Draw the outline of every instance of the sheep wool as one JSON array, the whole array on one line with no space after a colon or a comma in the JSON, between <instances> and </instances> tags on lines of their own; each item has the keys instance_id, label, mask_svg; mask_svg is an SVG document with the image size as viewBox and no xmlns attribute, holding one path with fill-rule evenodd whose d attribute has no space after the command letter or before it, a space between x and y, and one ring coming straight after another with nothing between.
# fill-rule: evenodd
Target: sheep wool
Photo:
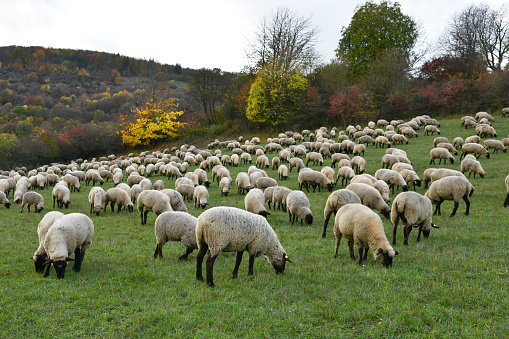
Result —
<instances>
[{"instance_id":1,"label":"sheep wool","mask_svg":"<svg viewBox=\"0 0 509 339\"><path fill-rule=\"evenodd\" d=\"M387 218L391 217L390 216L390 209L387 203L383 199L379 191L373 187L366 184L360 183L352 183L345 187L353 192L359 197L362 202L362 204L368 207L379 211L383 215Z\"/></svg>"},{"instance_id":2,"label":"sheep wool","mask_svg":"<svg viewBox=\"0 0 509 339\"><path fill-rule=\"evenodd\" d=\"M209 193L208 192L207 188L204 186L199 185L194 188L193 197L195 208L199 208L200 207L204 210L208 204Z\"/></svg>"},{"instance_id":3,"label":"sheep wool","mask_svg":"<svg viewBox=\"0 0 509 339\"><path fill-rule=\"evenodd\" d=\"M42 218L38 225L37 231L39 242L39 246L37 250L33 254L32 258L34 262L36 272L42 272L45 266L44 264L47 260L47 254L44 247L44 241L47 233L49 229L58 218L59 218L65 215L58 211L50 211Z\"/></svg>"},{"instance_id":4,"label":"sheep wool","mask_svg":"<svg viewBox=\"0 0 509 339\"><path fill-rule=\"evenodd\" d=\"M156 241L156 250L155 248L154 258L158 257L163 258L162 247L169 241L179 241L186 247L186 251L183 255L179 257L179 261L187 260L188 256L192 253L194 249L197 249L196 236L196 226L198 218L195 217L185 212L177 211L167 211L160 214L156 219L154 224Z\"/></svg>"},{"instance_id":5,"label":"sheep wool","mask_svg":"<svg viewBox=\"0 0 509 339\"><path fill-rule=\"evenodd\" d=\"M303 219L309 225L311 225L313 221L313 215L311 211L310 204L309 200L304 192L300 191L294 190L287 195L286 203L290 221L292 225L293 225L297 217L301 219L301 226Z\"/></svg>"},{"instance_id":6,"label":"sheep wool","mask_svg":"<svg viewBox=\"0 0 509 339\"><path fill-rule=\"evenodd\" d=\"M127 192L120 188L114 187L106 190L106 195L104 201L104 209L106 210L108 204L111 204L111 209L113 213L114 209L114 205L117 204L117 213L120 213L122 205L130 212L133 212L134 206Z\"/></svg>"},{"instance_id":7,"label":"sheep wool","mask_svg":"<svg viewBox=\"0 0 509 339\"><path fill-rule=\"evenodd\" d=\"M44 208L44 199L42 195L36 192L35 192L29 191L31 192L27 192L23 195L20 213L24 212L23 211L24 206L27 205L28 211L29 213L30 211L30 206L34 205L35 211L36 213L40 213Z\"/></svg>"},{"instance_id":8,"label":"sheep wool","mask_svg":"<svg viewBox=\"0 0 509 339\"><path fill-rule=\"evenodd\" d=\"M459 199L462 198L466 204L466 210L465 215L469 215L470 202L468 198L474 193L474 188L467 178L458 176L448 176L433 182L428 190L426 191L425 196L429 198L432 204L437 205L434 214L442 215L440 207L442 202L445 200L454 200L454 207L451 216L454 216L459 206Z\"/></svg>"},{"instance_id":9,"label":"sheep wool","mask_svg":"<svg viewBox=\"0 0 509 339\"><path fill-rule=\"evenodd\" d=\"M330 194L325 205L324 212L324 217L325 221L322 235L322 239L326 237L326 231L330 218L332 214L336 215L338 210L344 205L352 203L356 203L360 204L362 203L359 197L353 192L349 190L345 189L342 189L335 191Z\"/></svg>"},{"instance_id":10,"label":"sheep wool","mask_svg":"<svg viewBox=\"0 0 509 339\"><path fill-rule=\"evenodd\" d=\"M164 189L160 191L170 198L170 202L172 209L172 210L176 211L187 212L187 208L184 202L183 198L181 194L175 190L171 189Z\"/></svg>"},{"instance_id":11,"label":"sheep wool","mask_svg":"<svg viewBox=\"0 0 509 339\"><path fill-rule=\"evenodd\" d=\"M256 214L258 214L266 218L270 213L266 210L264 206L265 198L264 193L261 189L253 188L247 193L244 200L245 202L245 207L246 211Z\"/></svg>"},{"instance_id":12,"label":"sheep wool","mask_svg":"<svg viewBox=\"0 0 509 339\"><path fill-rule=\"evenodd\" d=\"M141 225L146 224L147 218L148 213L151 211L158 215L166 211L172 211L170 199L168 196L160 191L152 190L148 190L140 193L137 199L137 209L140 213L141 221Z\"/></svg>"},{"instance_id":13,"label":"sheep wool","mask_svg":"<svg viewBox=\"0 0 509 339\"><path fill-rule=\"evenodd\" d=\"M102 205L105 201L106 197L106 192L100 187L93 187L90 191L88 197L88 198L90 205L90 214L94 213L98 216L100 212L102 209Z\"/></svg>"},{"instance_id":14,"label":"sheep wool","mask_svg":"<svg viewBox=\"0 0 509 339\"><path fill-rule=\"evenodd\" d=\"M234 269L232 273L232 278L236 278L241 261L243 252L247 250L249 254L249 275L253 275L254 258L264 255L277 273L282 273L285 269L286 261L291 262L280 243L276 234L265 218L234 207L220 207L212 208L202 213L198 219L196 229L196 238L198 249L196 261L196 277L199 281L203 281L202 270L202 263L205 255L209 250L206 262L206 281L209 287L214 287L213 276L213 268L214 262L221 252L237 252L237 257Z\"/></svg>"}]
</instances>

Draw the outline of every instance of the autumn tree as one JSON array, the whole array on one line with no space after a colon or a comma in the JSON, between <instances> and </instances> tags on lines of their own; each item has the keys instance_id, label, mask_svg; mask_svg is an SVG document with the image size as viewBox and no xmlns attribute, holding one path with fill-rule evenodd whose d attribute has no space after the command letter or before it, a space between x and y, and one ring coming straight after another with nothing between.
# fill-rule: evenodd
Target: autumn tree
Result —
<instances>
[{"instance_id":1,"label":"autumn tree","mask_svg":"<svg viewBox=\"0 0 509 339\"><path fill-rule=\"evenodd\" d=\"M387 51L396 49L410 58L412 50L416 44L419 35L417 23L410 17L401 12L400 4L396 2L394 4L389 1L383 1L379 4L369 1L363 5L356 7L356 10L348 27L343 27L341 31L342 36L339 42L339 46L336 50L336 54L339 59L349 65L350 73L350 77L355 80L365 72L371 62Z\"/></svg>"}]
</instances>

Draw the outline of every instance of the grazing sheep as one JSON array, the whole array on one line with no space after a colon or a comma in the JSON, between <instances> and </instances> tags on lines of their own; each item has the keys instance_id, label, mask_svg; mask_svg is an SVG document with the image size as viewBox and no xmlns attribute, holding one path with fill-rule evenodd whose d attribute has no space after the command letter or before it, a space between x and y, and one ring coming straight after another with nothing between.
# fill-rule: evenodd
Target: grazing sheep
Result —
<instances>
[{"instance_id":1,"label":"grazing sheep","mask_svg":"<svg viewBox=\"0 0 509 339\"><path fill-rule=\"evenodd\" d=\"M232 184L232 180L230 178L226 177L225 177L221 179L219 183L220 196L228 196L229 192L230 189Z\"/></svg>"},{"instance_id":2,"label":"grazing sheep","mask_svg":"<svg viewBox=\"0 0 509 339\"><path fill-rule=\"evenodd\" d=\"M419 229L418 231L417 242L420 242L421 231L425 239L428 238L432 227L439 228L432 223L432 216L433 210L431 202L429 198L418 193L414 192L402 192L396 196L393 202L391 212L391 221L394 226L393 233L393 240L392 245L396 245L396 241L397 227L400 219L405 223L404 232L404 245L408 245L408 238L413 225L418 225Z\"/></svg>"},{"instance_id":3,"label":"grazing sheep","mask_svg":"<svg viewBox=\"0 0 509 339\"><path fill-rule=\"evenodd\" d=\"M351 161L352 165L352 167L355 171L356 174L360 174L364 173L365 169L367 164L365 159L359 156L354 156Z\"/></svg>"},{"instance_id":4,"label":"grazing sheep","mask_svg":"<svg viewBox=\"0 0 509 339\"><path fill-rule=\"evenodd\" d=\"M305 166L307 167L310 161L314 162L313 163L313 165L316 165L318 163L321 167L323 164L323 158L321 154L316 152L311 152L306 154L306 162ZM290 172L292 167L291 165L293 165L290 162Z\"/></svg>"},{"instance_id":5,"label":"grazing sheep","mask_svg":"<svg viewBox=\"0 0 509 339\"><path fill-rule=\"evenodd\" d=\"M266 210L264 206L265 199L264 192L260 189L254 188L249 190L244 199L246 211L256 214L258 214L266 218L270 213Z\"/></svg>"},{"instance_id":6,"label":"grazing sheep","mask_svg":"<svg viewBox=\"0 0 509 339\"><path fill-rule=\"evenodd\" d=\"M497 137L497 134L495 130L492 126L484 124L478 124L476 127L476 134L482 138L487 136L496 137Z\"/></svg>"},{"instance_id":7,"label":"grazing sheep","mask_svg":"<svg viewBox=\"0 0 509 339\"><path fill-rule=\"evenodd\" d=\"M465 143L479 143L481 138L477 135L473 135L471 136L470 136L465 139Z\"/></svg>"},{"instance_id":8,"label":"grazing sheep","mask_svg":"<svg viewBox=\"0 0 509 339\"><path fill-rule=\"evenodd\" d=\"M362 265L363 261L367 260L368 247L372 252L376 261L380 262L384 267L388 268L392 266L393 257L398 254L391 246L384 232L384 227L381 218L369 208L360 204L347 204L340 208L336 215L334 225L334 234L336 238L334 256L336 258L341 239L344 236L348 241L350 257L355 260L355 255L353 249L353 243L357 245L359 257L358 265Z\"/></svg>"},{"instance_id":9,"label":"grazing sheep","mask_svg":"<svg viewBox=\"0 0 509 339\"><path fill-rule=\"evenodd\" d=\"M333 183L322 173L317 171L311 170L307 170L305 171L300 171L298 177L299 185L299 189L302 190L302 186L306 188L307 192L309 192L308 186L311 185L313 186L313 192L315 192L317 186L319 188L319 192L321 186L327 187L328 191L332 191L333 187Z\"/></svg>"},{"instance_id":10,"label":"grazing sheep","mask_svg":"<svg viewBox=\"0 0 509 339\"><path fill-rule=\"evenodd\" d=\"M47 260L47 254L44 247L44 241L47 233L49 229L58 218L59 218L65 215L58 211L50 211L41 220L38 225L37 231L39 242L39 246L37 250L33 253L32 260L34 261L35 267L36 272L42 272L46 266L44 264Z\"/></svg>"},{"instance_id":11,"label":"grazing sheep","mask_svg":"<svg viewBox=\"0 0 509 339\"><path fill-rule=\"evenodd\" d=\"M75 191L79 192L80 190L80 182L78 178L70 174L67 174L60 178L61 181L65 181L72 192Z\"/></svg>"},{"instance_id":12,"label":"grazing sheep","mask_svg":"<svg viewBox=\"0 0 509 339\"><path fill-rule=\"evenodd\" d=\"M141 225L145 225L147 221L147 216L150 211L154 212L157 216L166 211L172 211L170 199L167 195L160 191L152 190L148 190L140 193L137 199L137 209L140 213L141 221Z\"/></svg>"},{"instance_id":13,"label":"grazing sheep","mask_svg":"<svg viewBox=\"0 0 509 339\"><path fill-rule=\"evenodd\" d=\"M187 208L185 204L182 196L178 191L171 189L164 189L159 192L161 192L166 195L170 198L170 202L172 209L172 210L176 211L187 212Z\"/></svg>"},{"instance_id":14,"label":"grazing sheep","mask_svg":"<svg viewBox=\"0 0 509 339\"><path fill-rule=\"evenodd\" d=\"M490 158L490 154L487 149L482 146L482 145L475 143L468 143L466 142L462 147L462 153L460 157L460 161L466 154L471 154L471 153L476 155L476 158L478 158L482 155L485 155L488 159Z\"/></svg>"},{"instance_id":15,"label":"grazing sheep","mask_svg":"<svg viewBox=\"0 0 509 339\"><path fill-rule=\"evenodd\" d=\"M284 272L286 261L291 262L272 228L266 219L243 210L231 207L214 207L202 213L198 219L196 229L196 238L198 249L196 261L196 277L199 281L203 281L202 270L202 264L204 256L208 251L208 256L206 260L206 281L209 287L214 287L213 276L213 268L215 260L221 252L237 252L235 267L232 273L232 278L237 278L238 269L242 260L243 252L247 250L249 254L249 267L248 274L253 275L254 258L264 254L277 273Z\"/></svg>"},{"instance_id":16,"label":"grazing sheep","mask_svg":"<svg viewBox=\"0 0 509 339\"><path fill-rule=\"evenodd\" d=\"M400 162L399 158L395 155L391 154L389 154L388 153L383 155L381 164L382 166L382 168L392 168L395 164Z\"/></svg>"},{"instance_id":17,"label":"grazing sheep","mask_svg":"<svg viewBox=\"0 0 509 339\"><path fill-rule=\"evenodd\" d=\"M70 202L70 191L68 187L63 185L57 185L59 184L55 185L52 191L53 208L55 208L55 203L57 203L58 208L62 208L65 206L66 210L69 206Z\"/></svg>"},{"instance_id":18,"label":"grazing sheep","mask_svg":"<svg viewBox=\"0 0 509 339\"><path fill-rule=\"evenodd\" d=\"M328 198L325 205L324 212L324 217L325 221L322 235L322 239L326 237L326 231L330 218L332 214L336 215L338 210L343 206L347 204L356 203L360 204L362 203L360 199L353 191L345 189L341 189L331 193Z\"/></svg>"},{"instance_id":19,"label":"grazing sheep","mask_svg":"<svg viewBox=\"0 0 509 339\"><path fill-rule=\"evenodd\" d=\"M457 138L454 138L453 142L453 146L456 148L461 148L464 143L464 142L463 138L459 137L455 137Z\"/></svg>"},{"instance_id":20,"label":"grazing sheep","mask_svg":"<svg viewBox=\"0 0 509 339\"><path fill-rule=\"evenodd\" d=\"M10 203L5 194L3 191L0 191L0 204L4 205L8 210L10 207Z\"/></svg>"},{"instance_id":21,"label":"grazing sheep","mask_svg":"<svg viewBox=\"0 0 509 339\"><path fill-rule=\"evenodd\" d=\"M143 179L144 181L145 177L132 173L134 174L129 175L127 179L127 184L132 187L135 184L139 184Z\"/></svg>"},{"instance_id":22,"label":"grazing sheep","mask_svg":"<svg viewBox=\"0 0 509 339\"><path fill-rule=\"evenodd\" d=\"M238 194L240 195L250 191L249 190L253 188L250 177L249 176L246 172L239 172L237 176L235 181L238 188Z\"/></svg>"},{"instance_id":23,"label":"grazing sheep","mask_svg":"<svg viewBox=\"0 0 509 339\"><path fill-rule=\"evenodd\" d=\"M389 149L391 146L391 145L389 141L386 136L380 135L382 136L377 136L375 139L375 148L378 148L379 145L382 148L384 148L386 145Z\"/></svg>"},{"instance_id":24,"label":"grazing sheep","mask_svg":"<svg viewBox=\"0 0 509 339\"><path fill-rule=\"evenodd\" d=\"M379 191L373 187L369 185L361 183L352 183L345 187L350 190L356 194L361 200L362 204L370 208L377 210L384 216L389 220L390 214L390 208L384 200L381 195Z\"/></svg>"},{"instance_id":25,"label":"grazing sheep","mask_svg":"<svg viewBox=\"0 0 509 339\"><path fill-rule=\"evenodd\" d=\"M159 191L163 189L164 189L164 182L161 180L156 180L153 185L154 186L152 186L154 190L159 190Z\"/></svg>"},{"instance_id":26,"label":"grazing sheep","mask_svg":"<svg viewBox=\"0 0 509 339\"><path fill-rule=\"evenodd\" d=\"M270 164L267 156L263 155L259 155L261 156L257 156L256 161L256 167L258 167L263 168L261 167L269 168L270 166Z\"/></svg>"},{"instance_id":27,"label":"grazing sheep","mask_svg":"<svg viewBox=\"0 0 509 339\"><path fill-rule=\"evenodd\" d=\"M474 188L467 178L456 176L448 176L433 182L428 190L426 191L425 196L429 198L436 207L434 214L441 215L441 203L445 200L454 200L454 207L451 216L454 216L459 206L459 199L462 198L466 204L466 210L465 215L469 215L470 202L468 198L474 193Z\"/></svg>"},{"instance_id":28,"label":"grazing sheep","mask_svg":"<svg viewBox=\"0 0 509 339\"><path fill-rule=\"evenodd\" d=\"M323 166L320 172L326 176L331 182L334 182L335 178L335 174L334 169L329 166Z\"/></svg>"},{"instance_id":29,"label":"grazing sheep","mask_svg":"<svg viewBox=\"0 0 509 339\"><path fill-rule=\"evenodd\" d=\"M408 169L404 168L399 171L399 172L403 178L408 184L411 183L413 184L414 191L416 190L416 186L421 188L421 180L417 174L413 169Z\"/></svg>"},{"instance_id":30,"label":"grazing sheep","mask_svg":"<svg viewBox=\"0 0 509 339\"><path fill-rule=\"evenodd\" d=\"M341 177L342 181L341 185L344 186L345 184L345 180L347 184L353 177L354 179L355 174L353 169L347 166L344 166L340 168L339 167L335 183L333 184L337 184L337 183Z\"/></svg>"},{"instance_id":31,"label":"grazing sheep","mask_svg":"<svg viewBox=\"0 0 509 339\"><path fill-rule=\"evenodd\" d=\"M505 180L506 190L507 188L507 193L503 206L506 207L509 205L509 174L508 176L506 176Z\"/></svg>"},{"instance_id":32,"label":"grazing sheep","mask_svg":"<svg viewBox=\"0 0 509 339\"><path fill-rule=\"evenodd\" d=\"M94 186L96 182L98 182L102 185L104 182L104 180L99 173L100 172L94 169L91 169L86 172L85 182L88 187L89 184L91 180Z\"/></svg>"},{"instance_id":33,"label":"grazing sheep","mask_svg":"<svg viewBox=\"0 0 509 339\"><path fill-rule=\"evenodd\" d=\"M345 154L341 153L335 153L331 155L332 162L331 167L333 167L334 168L336 163L338 163L343 159L345 159L350 160L349 156Z\"/></svg>"},{"instance_id":34,"label":"grazing sheep","mask_svg":"<svg viewBox=\"0 0 509 339\"><path fill-rule=\"evenodd\" d=\"M30 206L33 205L35 206L35 213L40 213L44 208L44 199L42 195L38 193L34 192L27 192L23 195L20 213L22 213L25 205L28 205L28 212L30 212Z\"/></svg>"},{"instance_id":35,"label":"grazing sheep","mask_svg":"<svg viewBox=\"0 0 509 339\"><path fill-rule=\"evenodd\" d=\"M303 160L299 158L291 158L289 162L289 167L290 173L292 172L292 168L295 167L297 168L297 172L300 172L300 170L306 167L304 164Z\"/></svg>"},{"instance_id":36,"label":"grazing sheep","mask_svg":"<svg viewBox=\"0 0 509 339\"><path fill-rule=\"evenodd\" d=\"M375 172L375 178L378 180L382 180L387 183L392 191L393 195L394 193L394 187L396 186L400 187L403 191L408 191L408 187L407 183L403 177L399 172L388 169L380 169Z\"/></svg>"},{"instance_id":37,"label":"grazing sheep","mask_svg":"<svg viewBox=\"0 0 509 339\"><path fill-rule=\"evenodd\" d=\"M130 212L133 212L134 206L129 195L126 191L122 189L117 187L113 187L106 191L106 195L104 201L104 211L110 203L112 212L114 211L114 205L117 204L117 213L120 213L122 205Z\"/></svg>"},{"instance_id":38,"label":"grazing sheep","mask_svg":"<svg viewBox=\"0 0 509 339\"><path fill-rule=\"evenodd\" d=\"M122 172L115 172L117 173L113 174L113 181L115 186L119 184L123 181L123 176Z\"/></svg>"},{"instance_id":39,"label":"grazing sheep","mask_svg":"<svg viewBox=\"0 0 509 339\"><path fill-rule=\"evenodd\" d=\"M494 121L494 120L493 116L486 112L477 112L475 116L475 120L479 120L484 118L488 120L489 121Z\"/></svg>"},{"instance_id":40,"label":"grazing sheep","mask_svg":"<svg viewBox=\"0 0 509 339\"><path fill-rule=\"evenodd\" d=\"M393 142L393 144L404 144L402 143L408 144L409 142L407 138L403 135L399 134L393 134L391 138Z\"/></svg>"},{"instance_id":41,"label":"grazing sheep","mask_svg":"<svg viewBox=\"0 0 509 339\"><path fill-rule=\"evenodd\" d=\"M68 261L75 261L73 268L74 272L79 272L86 252L91 244L94 231L94 226L92 220L86 215L79 213L72 213L60 217L54 221L53 225L48 230L44 240L44 248L49 260L42 264L47 267L43 277L48 277L51 266L53 266L56 272L57 278L64 278ZM69 255L74 252L74 259L69 258Z\"/></svg>"},{"instance_id":42,"label":"grazing sheep","mask_svg":"<svg viewBox=\"0 0 509 339\"><path fill-rule=\"evenodd\" d=\"M271 161L272 167L273 171L274 170L280 166L280 158L278 157L273 157Z\"/></svg>"},{"instance_id":43,"label":"grazing sheep","mask_svg":"<svg viewBox=\"0 0 509 339\"><path fill-rule=\"evenodd\" d=\"M464 174L459 171L450 169L442 168L434 170L430 174L430 178L432 182L436 181L442 178L449 176L454 176L465 177Z\"/></svg>"},{"instance_id":44,"label":"grazing sheep","mask_svg":"<svg viewBox=\"0 0 509 339\"><path fill-rule=\"evenodd\" d=\"M375 189L377 189L385 202L388 203L390 202L389 196L390 190L389 186L385 181L381 180L377 180L372 184Z\"/></svg>"},{"instance_id":45,"label":"grazing sheep","mask_svg":"<svg viewBox=\"0 0 509 339\"><path fill-rule=\"evenodd\" d=\"M181 194L184 200L191 201L193 201L195 185L185 184L178 184L180 185L176 186L175 190Z\"/></svg>"},{"instance_id":46,"label":"grazing sheep","mask_svg":"<svg viewBox=\"0 0 509 339\"><path fill-rule=\"evenodd\" d=\"M480 162L474 159L469 158L465 158L461 163L461 171L463 174L468 171L469 173L469 178L473 171L474 175L474 179L476 174L477 174L482 178L484 178L485 174L485 172L483 168L482 167Z\"/></svg>"},{"instance_id":47,"label":"grazing sheep","mask_svg":"<svg viewBox=\"0 0 509 339\"><path fill-rule=\"evenodd\" d=\"M311 225L313 221L313 216L310 207L310 203L305 193L298 191L291 191L287 196L286 203L290 221L293 226L296 218L299 217L301 220L301 226L304 219L307 224Z\"/></svg>"},{"instance_id":48,"label":"grazing sheep","mask_svg":"<svg viewBox=\"0 0 509 339\"><path fill-rule=\"evenodd\" d=\"M367 184L371 186L374 184L372 180L366 176L360 175L355 175L350 181L350 183L363 183Z\"/></svg>"},{"instance_id":49,"label":"grazing sheep","mask_svg":"<svg viewBox=\"0 0 509 339\"><path fill-rule=\"evenodd\" d=\"M278 167L278 176L280 180L287 180L288 178L288 167L285 165L283 164Z\"/></svg>"},{"instance_id":50,"label":"grazing sheep","mask_svg":"<svg viewBox=\"0 0 509 339\"><path fill-rule=\"evenodd\" d=\"M199 208L200 207L204 210L208 204L209 194L207 188L203 186L199 185L194 188L193 197L194 204L195 208ZM222 178L224 179L231 180L227 178L226 178Z\"/></svg>"},{"instance_id":51,"label":"grazing sheep","mask_svg":"<svg viewBox=\"0 0 509 339\"><path fill-rule=\"evenodd\" d=\"M194 172L197 176L199 184L203 184L208 188L210 185L210 183L207 177L207 173L205 170L198 168L194 170Z\"/></svg>"},{"instance_id":52,"label":"grazing sheep","mask_svg":"<svg viewBox=\"0 0 509 339\"><path fill-rule=\"evenodd\" d=\"M487 150L492 149L493 149L493 153L495 153L499 151L499 150L504 152L505 153L508 151L501 141L492 139L488 139L483 142L483 145Z\"/></svg>"},{"instance_id":53,"label":"grazing sheep","mask_svg":"<svg viewBox=\"0 0 509 339\"><path fill-rule=\"evenodd\" d=\"M439 143L435 146L439 148L444 148L448 150L451 154L457 155L458 153L455 147L449 143Z\"/></svg>"},{"instance_id":54,"label":"grazing sheep","mask_svg":"<svg viewBox=\"0 0 509 339\"><path fill-rule=\"evenodd\" d=\"M264 203L267 203L268 207L271 208L271 204L273 200L273 192L276 187L279 187L277 186L273 186L266 188L264 191Z\"/></svg>"},{"instance_id":55,"label":"grazing sheep","mask_svg":"<svg viewBox=\"0 0 509 339\"><path fill-rule=\"evenodd\" d=\"M273 208L275 211L276 209L276 203L277 205L277 209L282 211L285 212L287 211L286 201L288 194L293 191L289 188L282 186L277 186L273 188L272 198ZM268 192L266 190L264 193Z\"/></svg>"},{"instance_id":56,"label":"grazing sheep","mask_svg":"<svg viewBox=\"0 0 509 339\"><path fill-rule=\"evenodd\" d=\"M436 126L432 125L426 125L425 128L425 135L429 135L431 132L432 136L434 133L438 133L440 136L440 131Z\"/></svg>"},{"instance_id":57,"label":"grazing sheep","mask_svg":"<svg viewBox=\"0 0 509 339\"><path fill-rule=\"evenodd\" d=\"M106 192L100 187L93 187L90 191L88 197L88 198L90 205L90 214L95 213L97 217L102 209L103 209L102 204L105 202L106 198Z\"/></svg>"},{"instance_id":58,"label":"grazing sheep","mask_svg":"<svg viewBox=\"0 0 509 339\"><path fill-rule=\"evenodd\" d=\"M163 258L162 251L162 247L169 241L179 241L186 247L186 251L183 255L179 257L179 261L187 260L188 256L192 253L194 249L197 249L196 236L196 226L198 218L195 217L185 212L167 211L160 214L156 219L154 224L156 241L156 247L154 255L154 258Z\"/></svg>"},{"instance_id":59,"label":"grazing sheep","mask_svg":"<svg viewBox=\"0 0 509 339\"><path fill-rule=\"evenodd\" d=\"M430 157L431 155L430 166L432 163L435 164L435 159L439 159L439 165L443 159L444 161L444 165L448 159L451 164L454 164L454 158L452 154L446 149L437 147L430 150Z\"/></svg>"},{"instance_id":60,"label":"grazing sheep","mask_svg":"<svg viewBox=\"0 0 509 339\"><path fill-rule=\"evenodd\" d=\"M276 180L272 178L266 177L261 177L257 179L255 183L255 186L260 189L264 189L268 187L277 186L278 184Z\"/></svg>"},{"instance_id":61,"label":"grazing sheep","mask_svg":"<svg viewBox=\"0 0 509 339\"><path fill-rule=\"evenodd\" d=\"M28 191L27 186L23 184L19 184L21 185L17 185L16 190L14 194L14 202L18 204L19 204L22 202L22 198L24 194Z\"/></svg>"}]
</instances>

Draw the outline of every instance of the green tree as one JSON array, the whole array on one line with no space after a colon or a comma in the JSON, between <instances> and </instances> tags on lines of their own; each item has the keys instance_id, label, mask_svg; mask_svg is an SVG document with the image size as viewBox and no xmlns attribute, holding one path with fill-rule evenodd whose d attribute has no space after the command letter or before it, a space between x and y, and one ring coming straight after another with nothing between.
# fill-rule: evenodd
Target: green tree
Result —
<instances>
[{"instance_id":1,"label":"green tree","mask_svg":"<svg viewBox=\"0 0 509 339\"><path fill-rule=\"evenodd\" d=\"M34 128L33 124L25 120L18 122L15 129L15 133L18 138L22 138L30 134Z\"/></svg>"},{"instance_id":2,"label":"green tree","mask_svg":"<svg viewBox=\"0 0 509 339\"><path fill-rule=\"evenodd\" d=\"M395 49L399 50L409 58L419 36L417 24L412 18L402 13L400 8L400 4L396 2L394 4L389 1L382 1L380 5L368 0L364 5L357 7L349 26L341 28L342 37L336 50L336 54L339 59L349 64L350 73L350 77L354 80L364 72L372 61L378 58L379 55L389 50Z\"/></svg>"},{"instance_id":3,"label":"green tree","mask_svg":"<svg viewBox=\"0 0 509 339\"><path fill-rule=\"evenodd\" d=\"M307 86L307 80L296 71L290 72L284 72L281 68L273 67L269 65L259 71L256 79L251 87L246 115L251 121L269 123L273 125L278 125L283 122L287 121L288 117L295 113L302 107L305 97L305 93Z\"/></svg>"}]
</instances>

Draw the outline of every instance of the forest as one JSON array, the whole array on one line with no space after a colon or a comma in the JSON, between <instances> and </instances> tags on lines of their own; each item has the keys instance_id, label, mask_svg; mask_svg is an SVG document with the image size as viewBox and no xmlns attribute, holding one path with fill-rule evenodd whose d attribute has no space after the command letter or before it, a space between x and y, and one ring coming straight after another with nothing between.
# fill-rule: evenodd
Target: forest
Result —
<instances>
[{"instance_id":1,"label":"forest","mask_svg":"<svg viewBox=\"0 0 509 339\"><path fill-rule=\"evenodd\" d=\"M379 5L369 1L358 7L349 26L341 30L335 59L323 62L313 48L318 30L310 20L287 8L279 9L264 17L247 53L249 64L239 73L229 73L217 68L197 70L119 55L94 51L15 46L0 47L0 168L5 170L21 166L39 166L43 164L104 155L185 142L209 142L218 137L257 133L267 136L281 130L336 126L341 129L350 124L360 124L379 119L402 119L421 114L437 117L465 115L479 111L496 112L509 105L509 73L507 67L507 54L509 50L509 28L505 11L488 5L471 5L455 15L441 40L439 48L422 47L422 37L415 21L403 13L398 3L382 1ZM385 28L387 16L395 25Z\"/></svg>"}]
</instances>

